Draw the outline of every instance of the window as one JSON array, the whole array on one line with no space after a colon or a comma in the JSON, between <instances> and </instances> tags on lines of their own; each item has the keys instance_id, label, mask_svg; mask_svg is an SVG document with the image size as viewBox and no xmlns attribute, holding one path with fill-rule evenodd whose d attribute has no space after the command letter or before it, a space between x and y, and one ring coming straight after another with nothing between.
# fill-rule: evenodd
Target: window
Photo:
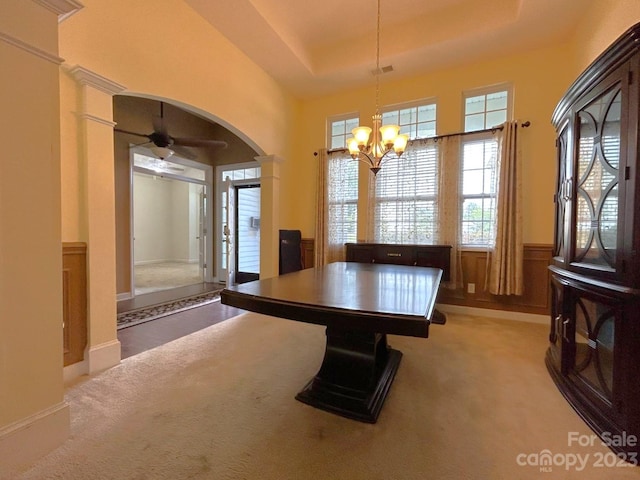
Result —
<instances>
[{"instance_id":1,"label":"window","mask_svg":"<svg viewBox=\"0 0 640 480\"><path fill-rule=\"evenodd\" d=\"M498 173L497 152L497 141L491 131L464 136L460 147L462 152L460 168L461 188L461 219L460 232L462 245L471 246L493 246L495 242L495 214ZM493 89L475 90L464 94L464 118L465 132L484 130L504 123L510 116L510 89L504 85Z\"/></svg>"},{"instance_id":2,"label":"window","mask_svg":"<svg viewBox=\"0 0 640 480\"><path fill-rule=\"evenodd\" d=\"M438 181L438 144L415 141L411 143L401 158L390 158L377 175L375 182L374 239L380 243L419 244L435 244L438 218L437 205ZM434 136L436 132L436 104L422 101L403 105L396 109L383 111L382 116L382 124L395 124L401 127L400 132L408 134L411 140Z\"/></svg>"},{"instance_id":3,"label":"window","mask_svg":"<svg viewBox=\"0 0 640 480\"><path fill-rule=\"evenodd\" d=\"M357 236L358 171L358 162L352 159L348 152L334 152L327 155L327 198L328 220L327 229L328 241L330 245L342 245L348 242L356 242ZM351 131L359 125L359 117L353 113L341 116L333 117L328 120L328 135L327 144L329 150L347 148L346 139L352 136Z\"/></svg>"},{"instance_id":4,"label":"window","mask_svg":"<svg viewBox=\"0 0 640 480\"><path fill-rule=\"evenodd\" d=\"M357 214L358 192L358 162L352 159L348 153L336 152L328 155L327 199L328 213L328 240L331 245L341 245L348 242L356 242L357 236Z\"/></svg>"},{"instance_id":5,"label":"window","mask_svg":"<svg viewBox=\"0 0 640 480\"><path fill-rule=\"evenodd\" d=\"M379 243L420 244L434 244L437 236L438 219L437 204L438 182L438 154L437 143L423 146L411 146L399 159L390 159L378 173L375 188L375 241Z\"/></svg>"},{"instance_id":6,"label":"window","mask_svg":"<svg viewBox=\"0 0 640 480\"><path fill-rule=\"evenodd\" d=\"M495 240L495 212L497 172L497 142L492 139L480 139L476 140L465 140L462 145L461 178L462 176L461 244L482 246L487 245L493 245Z\"/></svg>"},{"instance_id":7,"label":"window","mask_svg":"<svg viewBox=\"0 0 640 480\"><path fill-rule=\"evenodd\" d=\"M394 124L400 126L400 133L409 135L409 140L431 137L436 135L436 103L426 103L422 101L414 104L405 104L400 109L390 110L383 110L382 115L382 125Z\"/></svg>"},{"instance_id":8,"label":"window","mask_svg":"<svg viewBox=\"0 0 640 480\"><path fill-rule=\"evenodd\" d=\"M330 149L347 148L346 139L352 136L351 131L359 125L359 119L357 115L351 114L330 118L328 122L329 126L328 131L327 148Z\"/></svg>"},{"instance_id":9,"label":"window","mask_svg":"<svg viewBox=\"0 0 640 480\"><path fill-rule=\"evenodd\" d=\"M498 91L490 91L484 90L485 93L479 93L483 90L470 92L465 94L464 111L464 131L467 132L487 129L502 124L507 120L509 111L509 90L503 87Z\"/></svg>"}]
</instances>

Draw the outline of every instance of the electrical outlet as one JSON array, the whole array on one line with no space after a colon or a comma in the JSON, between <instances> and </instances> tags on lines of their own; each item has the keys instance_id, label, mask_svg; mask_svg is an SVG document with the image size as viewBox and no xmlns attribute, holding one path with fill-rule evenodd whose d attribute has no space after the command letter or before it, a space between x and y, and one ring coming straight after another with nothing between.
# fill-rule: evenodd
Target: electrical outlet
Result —
<instances>
[{"instance_id":1,"label":"electrical outlet","mask_svg":"<svg viewBox=\"0 0 640 480\"><path fill-rule=\"evenodd\" d=\"M472 294L475 293L475 283L468 283L467 288L467 292Z\"/></svg>"}]
</instances>

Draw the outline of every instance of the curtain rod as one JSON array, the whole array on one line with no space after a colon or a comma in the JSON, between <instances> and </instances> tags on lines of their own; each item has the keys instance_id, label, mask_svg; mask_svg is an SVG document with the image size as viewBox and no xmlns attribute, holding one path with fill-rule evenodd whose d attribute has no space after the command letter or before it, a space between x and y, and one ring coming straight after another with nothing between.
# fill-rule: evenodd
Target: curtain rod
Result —
<instances>
[{"instance_id":1,"label":"curtain rod","mask_svg":"<svg viewBox=\"0 0 640 480\"><path fill-rule=\"evenodd\" d=\"M461 136L482 133L487 133L489 132L494 133L497 131L501 131L504 127L501 125L494 127L485 129L466 132L459 132L439 135L423 138L427 140L430 139L436 140L443 138L454 136ZM519 125L525 129L531 125L530 121L526 121ZM415 140L420 140L419 138Z\"/></svg>"},{"instance_id":2,"label":"curtain rod","mask_svg":"<svg viewBox=\"0 0 640 480\"><path fill-rule=\"evenodd\" d=\"M432 140L436 141L443 138L454 136L461 136L482 133L487 133L489 132L494 133L503 130L504 126L499 126L491 128L466 132L460 132L438 135L430 137L419 138L414 140ZM332 153L349 151L347 148L337 148L333 149L327 150L327 153ZM525 129L531 125L530 121L526 120L519 125ZM318 156L318 151L314 152L314 156Z\"/></svg>"}]
</instances>

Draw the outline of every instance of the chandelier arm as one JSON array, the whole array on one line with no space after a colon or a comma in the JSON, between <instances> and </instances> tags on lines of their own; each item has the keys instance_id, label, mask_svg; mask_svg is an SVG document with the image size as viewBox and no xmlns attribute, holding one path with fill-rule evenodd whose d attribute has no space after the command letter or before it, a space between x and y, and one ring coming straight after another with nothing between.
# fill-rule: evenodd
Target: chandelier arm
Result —
<instances>
[{"instance_id":1,"label":"chandelier arm","mask_svg":"<svg viewBox=\"0 0 640 480\"><path fill-rule=\"evenodd\" d=\"M393 149L389 149L384 153L380 159L379 164L380 167L390 159L389 154L391 153L395 153Z\"/></svg>"},{"instance_id":2,"label":"chandelier arm","mask_svg":"<svg viewBox=\"0 0 640 480\"><path fill-rule=\"evenodd\" d=\"M375 167L376 165L376 159L369 154L365 152L360 152L360 153L356 159L357 160L365 164L369 167Z\"/></svg>"}]
</instances>

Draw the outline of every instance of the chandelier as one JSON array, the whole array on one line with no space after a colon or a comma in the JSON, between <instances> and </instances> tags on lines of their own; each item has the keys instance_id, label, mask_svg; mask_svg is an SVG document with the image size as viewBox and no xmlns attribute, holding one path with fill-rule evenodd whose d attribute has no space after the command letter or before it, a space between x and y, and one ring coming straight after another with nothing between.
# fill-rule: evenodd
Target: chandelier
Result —
<instances>
[{"instance_id":1,"label":"chandelier","mask_svg":"<svg viewBox=\"0 0 640 480\"><path fill-rule=\"evenodd\" d=\"M372 118L373 128L365 126L359 126L352 130L353 137L346 140L352 159L361 161L369 166L375 176L381 168L384 161L388 159L387 155L394 151L398 157L405 151L409 135L399 133L400 127L396 125L388 125L382 126L382 117L379 111L379 85L380 63L380 0L377 1L377 27L376 50L376 68L375 72L376 82L376 110Z\"/></svg>"}]
</instances>

